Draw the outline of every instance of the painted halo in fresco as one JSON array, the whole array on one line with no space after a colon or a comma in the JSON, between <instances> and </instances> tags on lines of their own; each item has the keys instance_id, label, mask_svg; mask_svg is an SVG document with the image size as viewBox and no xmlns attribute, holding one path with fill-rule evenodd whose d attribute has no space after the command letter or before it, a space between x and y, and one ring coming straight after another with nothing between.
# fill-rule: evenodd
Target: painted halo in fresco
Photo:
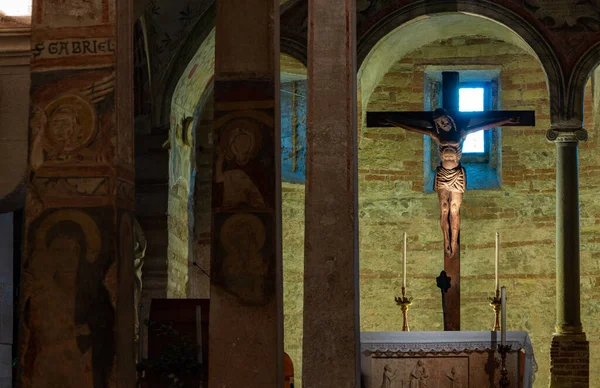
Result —
<instances>
[{"instance_id":1,"label":"painted halo in fresco","mask_svg":"<svg viewBox=\"0 0 600 388\"><path fill-rule=\"evenodd\" d=\"M221 139L220 144L221 148L225 150L225 157L229 160L235 160L239 166L244 166L257 155L262 145L262 139L260 123L244 118L237 118L226 123L221 130Z\"/></svg>"},{"instance_id":2,"label":"painted halo in fresco","mask_svg":"<svg viewBox=\"0 0 600 388\"><path fill-rule=\"evenodd\" d=\"M95 137L97 132L97 120L95 111L89 102L82 97L74 94L67 94L58 97L50 102L44 109L46 116L46 124L44 130L44 137L45 141L50 148L59 149L66 154L72 154L88 146Z\"/></svg>"},{"instance_id":3,"label":"painted halo in fresco","mask_svg":"<svg viewBox=\"0 0 600 388\"><path fill-rule=\"evenodd\" d=\"M55 225L64 221L71 221L77 223L81 228L85 236L85 242L87 247L86 251L87 253L85 259L89 262L94 262L99 255L101 248L101 236L98 227L93 219L87 214L78 210L60 210L48 216L42 223L37 233L36 245L36 249L41 250L45 249L48 245L47 238L47 232Z\"/></svg>"}]
</instances>

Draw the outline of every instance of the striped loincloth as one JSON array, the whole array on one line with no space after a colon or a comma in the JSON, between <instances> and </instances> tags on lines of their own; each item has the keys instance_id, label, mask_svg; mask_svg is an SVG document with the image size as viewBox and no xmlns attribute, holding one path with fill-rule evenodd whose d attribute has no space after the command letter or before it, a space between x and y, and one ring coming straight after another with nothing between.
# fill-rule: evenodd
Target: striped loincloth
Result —
<instances>
[{"instance_id":1,"label":"striped loincloth","mask_svg":"<svg viewBox=\"0 0 600 388\"><path fill-rule=\"evenodd\" d=\"M464 193L466 186L466 173L463 167L459 164L456 168L452 169L447 169L440 165L436 168L436 172L434 184L434 190L436 191L443 190L460 193Z\"/></svg>"}]
</instances>

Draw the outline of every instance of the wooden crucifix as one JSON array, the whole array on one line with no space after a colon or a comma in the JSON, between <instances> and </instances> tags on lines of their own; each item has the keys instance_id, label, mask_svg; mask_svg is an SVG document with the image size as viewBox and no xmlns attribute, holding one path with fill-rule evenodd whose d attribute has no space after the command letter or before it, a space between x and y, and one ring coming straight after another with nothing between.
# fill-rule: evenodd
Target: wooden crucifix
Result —
<instances>
[{"instance_id":1,"label":"wooden crucifix","mask_svg":"<svg viewBox=\"0 0 600 388\"><path fill-rule=\"evenodd\" d=\"M444 330L449 331L460 330L460 209L463 194L466 189L466 173L460 162L462 154L462 145L468 134L483 130L488 130L501 126L535 126L535 111L505 111L459 112L459 72L442 72L443 107L432 112L367 112L367 127L377 127L396 126L412 132L428 135L439 145L440 164L436 170L434 188L438 194L441 215L440 220L444 243L444 270L449 278L450 283L444 299Z\"/></svg>"}]
</instances>

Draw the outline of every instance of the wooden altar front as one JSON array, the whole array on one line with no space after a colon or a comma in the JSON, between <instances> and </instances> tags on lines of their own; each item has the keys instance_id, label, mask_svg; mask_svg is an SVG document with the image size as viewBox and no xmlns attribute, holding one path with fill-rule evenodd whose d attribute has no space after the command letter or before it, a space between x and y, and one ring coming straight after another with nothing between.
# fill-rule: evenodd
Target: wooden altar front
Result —
<instances>
[{"instance_id":1,"label":"wooden altar front","mask_svg":"<svg viewBox=\"0 0 600 388\"><path fill-rule=\"evenodd\" d=\"M457 331L453 332L361 332L361 375L363 388L476 388L499 387L500 370L501 366L499 354L496 349L500 342L500 332L486 332ZM526 332L507 332L507 345L511 346L512 351L507 357L507 367L511 387L531 388L537 368L530 339Z\"/></svg>"}]
</instances>

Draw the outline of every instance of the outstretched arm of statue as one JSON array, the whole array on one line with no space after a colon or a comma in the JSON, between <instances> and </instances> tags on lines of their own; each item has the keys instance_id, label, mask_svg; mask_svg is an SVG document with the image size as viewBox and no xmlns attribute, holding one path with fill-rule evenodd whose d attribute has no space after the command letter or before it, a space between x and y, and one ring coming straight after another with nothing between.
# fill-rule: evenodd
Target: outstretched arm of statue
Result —
<instances>
[{"instance_id":1,"label":"outstretched arm of statue","mask_svg":"<svg viewBox=\"0 0 600 388\"><path fill-rule=\"evenodd\" d=\"M491 129L507 124L518 124L520 120L518 116L506 119L501 120L497 120L490 122L484 122L478 125L471 127L469 127L464 130L465 134L476 132L482 130L487 130Z\"/></svg>"},{"instance_id":2,"label":"outstretched arm of statue","mask_svg":"<svg viewBox=\"0 0 600 388\"><path fill-rule=\"evenodd\" d=\"M423 128L417 127L402 123L390 120L383 121L382 124L387 124L385 125L399 127L411 132L414 132L422 134L427 135L437 140L437 137L434 131L430 128Z\"/></svg>"}]
</instances>

